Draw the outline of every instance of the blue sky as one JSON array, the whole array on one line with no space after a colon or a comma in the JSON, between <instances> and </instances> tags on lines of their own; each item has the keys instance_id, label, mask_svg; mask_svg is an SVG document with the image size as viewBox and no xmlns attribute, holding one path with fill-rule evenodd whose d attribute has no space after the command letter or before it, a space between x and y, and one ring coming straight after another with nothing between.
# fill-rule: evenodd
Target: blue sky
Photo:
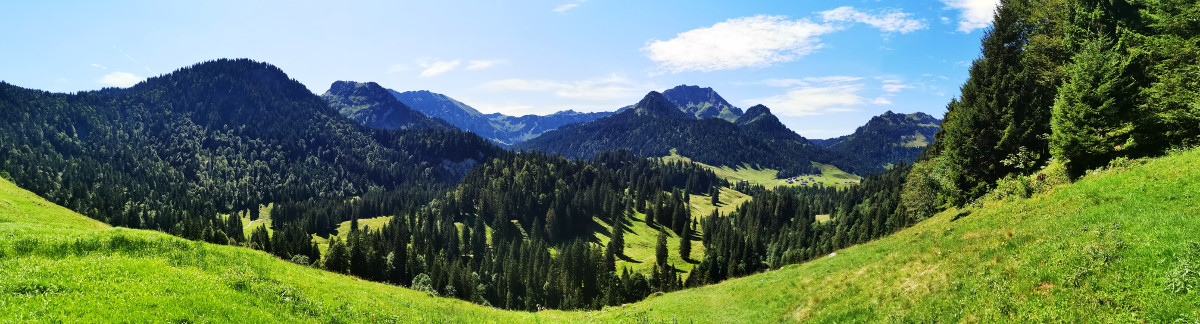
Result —
<instances>
[{"instance_id":1,"label":"blue sky","mask_svg":"<svg viewBox=\"0 0 1200 324\"><path fill-rule=\"evenodd\" d=\"M528 0L524 1L136 1L73 2L31 1L0 3L0 37L6 48L0 52L0 80L24 87L60 92L72 92L127 85L203 61L219 58L249 58L275 64L319 95L335 80L374 81L399 91L426 90L447 94L482 111L512 114L547 114L558 110L609 111L637 101L647 92L685 84L712 87L733 104L743 108L765 103L792 129L809 138L824 138L847 134L883 111L909 112L922 111L939 117L967 77L967 64L978 56L979 42L997 0L863 1L690 1Z\"/></svg>"}]
</instances>

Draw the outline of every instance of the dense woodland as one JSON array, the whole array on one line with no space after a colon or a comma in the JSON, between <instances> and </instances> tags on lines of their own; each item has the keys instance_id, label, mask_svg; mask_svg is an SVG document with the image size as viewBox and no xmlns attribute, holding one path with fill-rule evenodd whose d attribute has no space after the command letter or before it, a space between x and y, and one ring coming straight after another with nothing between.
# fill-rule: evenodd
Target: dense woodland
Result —
<instances>
[{"instance_id":1,"label":"dense woodland","mask_svg":"<svg viewBox=\"0 0 1200 324\"><path fill-rule=\"evenodd\" d=\"M579 309L637 301L655 291L669 291L682 287L682 279L666 261L668 250L656 257L661 263L650 276L615 268L616 259L624 256L622 236L635 211L644 212L654 228L690 238L697 225L686 202L689 195L709 193L729 184L708 170L691 163L667 163L640 158L626 151L602 153L590 161L576 161L540 154L512 154L500 156L470 172L458 187L415 212L397 215L383 229L358 229L356 218L343 238L333 237L328 251L319 265L331 271L346 273L372 280L404 285L432 293L510 309L535 310L539 307ZM274 219L281 227L274 237L298 236L293 238L251 240L283 258L306 264L314 260L314 246L296 230L315 219L335 217L343 211L284 207ZM376 199L367 198L343 204L345 212L356 212ZM593 235L598 232L612 238L608 246L600 246ZM602 223L620 231L604 232Z\"/></svg>"},{"instance_id":2,"label":"dense woodland","mask_svg":"<svg viewBox=\"0 0 1200 324\"><path fill-rule=\"evenodd\" d=\"M456 128L444 120L427 116L407 106L396 98L386 89L374 82L367 82L361 83L349 81L336 81L331 85L329 90L321 96L331 107L337 110L343 115L368 127L390 130L403 129L437 129L448 130Z\"/></svg>"},{"instance_id":3,"label":"dense woodland","mask_svg":"<svg viewBox=\"0 0 1200 324\"><path fill-rule=\"evenodd\" d=\"M270 65L244 60L220 60L192 66L124 89L111 89L73 94L55 94L0 84L0 170L17 184L56 203L116 226L155 229L194 239L202 239L222 243L242 237L230 234L237 226L217 215L258 209L259 204L297 202L313 199L343 199L376 191L403 191L396 206L418 206L451 187L466 172L459 169L503 152L475 135L453 131L408 132L372 130L346 119L301 85Z\"/></svg>"},{"instance_id":4,"label":"dense woodland","mask_svg":"<svg viewBox=\"0 0 1200 324\"><path fill-rule=\"evenodd\" d=\"M824 140L813 140L813 142L839 154L848 159L858 161L860 166L857 170L862 174L872 174L881 173L897 163L911 163L917 159L928 144L934 140L937 132L941 129L941 121L929 115L922 113L901 114L888 111L881 115L873 117L863 126L859 127L852 134Z\"/></svg>"},{"instance_id":5,"label":"dense woodland","mask_svg":"<svg viewBox=\"0 0 1200 324\"><path fill-rule=\"evenodd\" d=\"M1186 0L1147 1L1041 0L1004 1L981 45L982 56L971 65L970 76L957 100L951 102L936 143L925 151L923 161L916 164L904 188L904 206L911 212L924 217L946 206L965 204L985 194L1007 177L1034 173L1053 160L1063 164L1074 177L1117 158L1154 156L1174 147L1192 146L1200 142L1200 39L1200 3Z\"/></svg>"}]
</instances>

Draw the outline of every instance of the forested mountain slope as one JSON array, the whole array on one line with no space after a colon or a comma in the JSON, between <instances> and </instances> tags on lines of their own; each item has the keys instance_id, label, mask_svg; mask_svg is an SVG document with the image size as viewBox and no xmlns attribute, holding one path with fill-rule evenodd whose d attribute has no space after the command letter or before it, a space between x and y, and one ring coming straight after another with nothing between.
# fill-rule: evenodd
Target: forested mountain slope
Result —
<instances>
[{"instance_id":1,"label":"forested mountain slope","mask_svg":"<svg viewBox=\"0 0 1200 324\"><path fill-rule=\"evenodd\" d=\"M349 81L338 81L333 83L328 91L322 95L322 99L326 100L332 108L336 109L342 114L368 127L386 129L437 129L448 130L455 128L444 120L429 117L410 108L398 100L386 89L373 82L360 83Z\"/></svg>"},{"instance_id":2,"label":"forested mountain slope","mask_svg":"<svg viewBox=\"0 0 1200 324\"><path fill-rule=\"evenodd\" d=\"M603 321L649 321L774 323L781 322L1072 322L1190 322L1200 320L1200 266L1200 224L1194 216L1200 214L1200 150L1193 150L1150 161L1122 161L1067 185L1065 169L1059 164L1026 178L1026 185L1010 182L973 206L942 212L910 228L872 242L843 249L810 262L703 287L670 293L624 307L589 313Z\"/></svg>"},{"instance_id":3,"label":"forested mountain slope","mask_svg":"<svg viewBox=\"0 0 1200 324\"><path fill-rule=\"evenodd\" d=\"M193 242L150 231L113 229L51 204L0 179L0 235L10 238L0 242L0 318L13 321L66 319L155 321L159 320L237 322L247 319L289 321L607 322L654 321L770 323L801 321L840 322L929 321L1122 321L1169 322L1198 320L1200 243L1192 233L1200 232L1200 224L1190 216L1200 213L1200 149L1146 162L1128 160L1067 185L1061 165L1050 169L1024 192L1012 186L969 208L949 210L887 238L851 247L814 261L712 285L656 296L645 301L588 312L537 312L503 311L291 264L263 253L240 248Z\"/></svg>"},{"instance_id":4,"label":"forested mountain slope","mask_svg":"<svg viewBox=\"0 0 1200 324\"><path fill-rule=\"evenodd\" d=\"M274 66L248 60L222 60L199 64L150 79L126 89L111 89L73 94L56 94L0 84L0 169L15 182L48 199L115 226L157 229L190 238L224 243L228 239L241 240L241 227L221 221L216 214L246 211L257 213L259 204L304 201L311 198L339 200L376 191L392 191L391 206L419 205L451 186L466 172L460 166L472 165L502 151L475 135L453 131L374 131L349 120Z\"/></svg>"},{"instance_id":5,"label":"forested mountain slope","mask_svg":"<svg viewBox=\"0 0 1200 324\"><path fill-rule=\"evenodd\" d=\"M673 148L681 155L709 165L737 167L759 167L779 170L782 177L805 173L819 173L812 165L812 161L833 164L853 172L853 166L849 165L836 154L819 147L787 129L764 107L759 106L755 115L738 124L717 118L696 119L676 106L659 93L651 92L636 105L611 116L585 123L569 125L517 145L516 149L545 151L571 157L588 158L600 152L619 149L627 149L641 156L650 157L669 156ZM750 123L761 119L761 123Z\"/></svg>"},{"instance_id":6,"label":"forested mountain slope","mask_svg":"<svg viewBox=\"0 0 1200 324\"><path fill-rule=\"evenodd\" d=\"M941 128L941 121L925 113L900 114L889 111L881 115L873 117L863 126L858 127L853 134L822 140L813 140L814 143L854 160L863 161L863 168L869 173L882 172L886 168L899 162L913 163L921 153L935 138L936 134Z\"/></svg>"},{"instance_id":7,"label":"forested mountain slope","mask_svg":"<svg viewBox=\"0 0 1200 324\"><path fill-rule=\"evenodd\" d=\"M919 215L928 215L947 206L960 206L989 192L1005 176L1030 174L1053 159L1064 163L1074 177L1117 158L1159 155L1171 147L1189 147L1200 143L1200 72L1200 27L1194 18L1200 15L1200 1L1127 1L1045 0L1041 1L1002 1L993 25L982 40L981 57L974 61L959 97L948 105L943 130L910 175L904 198L906 208Z\"/></svg>"}]
</instances>

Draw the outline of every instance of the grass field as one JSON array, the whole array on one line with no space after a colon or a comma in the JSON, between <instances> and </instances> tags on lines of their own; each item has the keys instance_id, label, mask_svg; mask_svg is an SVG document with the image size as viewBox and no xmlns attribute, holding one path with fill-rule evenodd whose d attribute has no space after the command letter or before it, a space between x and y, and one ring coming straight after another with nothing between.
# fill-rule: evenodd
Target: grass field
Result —
<instances>
[{"instance_id":1,"label":"grass field","mask_svg":"<svg viewBox=\"0 0 1200 324\"><path fill-rule=\"evenodd\" d=\"M837 255L723 283L656 296L642 302L590 312L549 311L536 313L502 311L291 264L262 252L184 240L158 232L112 228L51 204L0 179L0 322L402 322L645 322L764 323L803 321L826 322L1113 322L1196 323L1200 316L1200 149L1097 173L1029 198L991 199L961 210L949 210L889 237L837 251Z\"/></svg>"},{"instance_id":2,"label":"grass field","mask_svg":"<svg viewBox=\"0 0 1200 324\"><path fill-rule=\"evenodd\" d=\"M672 151L671 155L661 158L665 161L682 161L695 163L711 170L718 176L731 182L738 182L744 180L752 184L761 185L768 188L774 188L780 186L801 186L800 183L789 184L783 179L778 178L778 170L758 168L747 165L737 168L726 166L717 167L693 161L687 157L681 156ZM844 183L850 181L861 182L861 177L847 173L834 166L813 162L814 166L818 167L822 172L821 176L807 185L813 185L820 184L825 186L846 187L854 184ZM834 182L842 182L837 184Z\"/></svg>"},{"instance_id":3,"label":"grass field","mask_svg":"<svg viewBox=\"0 0 1200 324\"><path fill-rule=\"evenodd\" d=\"M0 263L0 322L174 322L178 323L229 322L561 322L551 313L537 317L530 313L501 311L451 299L429 297L423 293L292 264L259 251L190 241L153 231L112 228L50 203L5 181L0 179ZM578 314L558 313L559 317Z\"/></svg>"},{"instance_id":4,"label":"grass field","mask_svg":"<svg viewBox=\"0 0 1200 324\"><path fill-rule=\"evenodd\" d=\"M1200 321L1200 224L1200 150L1192 150L1120 171L1105 171L1027 199L989 200L971 208L950 210L889 237L838 251L837 255L715 285L672 293L594 315L613 321L779 322L802 321L825 322L956 322L979 323L1012 322L1112 322L1191 323Z\"/></svg>"}]
</instances>

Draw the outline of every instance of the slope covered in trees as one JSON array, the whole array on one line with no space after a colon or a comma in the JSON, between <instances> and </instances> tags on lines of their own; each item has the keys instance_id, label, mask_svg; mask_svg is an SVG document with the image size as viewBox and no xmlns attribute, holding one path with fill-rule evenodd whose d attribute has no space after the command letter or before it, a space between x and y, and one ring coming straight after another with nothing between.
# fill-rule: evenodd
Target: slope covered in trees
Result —
<instances>
[{"instance_id":1,"label":"slope covered in trees","mask_svg":"<svg viewBox=\"0 0 1200 324\"><path fill-rule=\"evenodd\" d=\"M380 230L361 230L353 221L343 238L332 237L329 249L320 265L331 271L346 273L367 279L404 285L436 294L507 309L534 310L543 307L562 309L591 309L637 301L657 291L669 291L682 288L682 279L665 260L649 275L616 268L616 259L624 258L622 234L628 229L635 211L650 215L645 222L657 232L683 234L696 229L685 196L711 192L729 184L701 166L688 163L664 163L637 157L627 152L611 152L598 155L594 161L571 161L561 157L536 154L504 155L474 169L457 188L415 212L396 216ZM603 247L593 241L598 233L611 239Z\"/></svg>"},{"instance_id":2,"label":"slope covered in trees","mask_svg":"<svg viewBox=\"0 0 1200 324\"><path fill-rule=\"evenodd\" d=\"M455 127L443 120L429 117L408 107L390 94L387 90L373 82L360 83L349 81L336 81L331 86L329 90L321 96L330 106L349 118L371 128L408 130L433 129L449 130Z\"/></svg>"},{"instance_id":3,"label":"slope covered in trees","mask_svg":"<svg viewBox=\"0 0 1200 324\"><path fill-rule=\"evenodd\" d=\"M1193 150L1150 161L1127 161L1070 183L1061 164L1024 178L1043 180L1029 192L1009 191L995 192L972 206L944 211L907 229L869 243L848 247L810 262L703 287L669 293L624 307L589 313L600 321L668 321L773 323L784 322L1137 322L1160 323L1200 321L1195 305L1200 304L1200 276L1195 275L1200 263L1200 240L1194 235L1200 228L1194 216L1200 213L1200 150Z\"/></svg>"},{"instance_id":4,"label":"slope covered in trees","mask_svg":"<svg viewBox=\"0 0 1200 324\"><path fill-rule=\"evenodd\" d=\"M1200 4L1193 1L1134 1L1046 0L1042 1L1002 1L991 28L982 41L982 56L973 63L959 99L949 103L943 130L921 163L917 163L905 189L905 207L924 216L944 207L964 204L985 194L1007 176L1029 174L1053 159L1064 163L1074 177L1119 157L1155 156L1172 147L1196 145L1200 138L1200 63L1200 27L1194 20L1200 13Z\"/></svg>"},{"instance_id":5,"label":"slope covered in trees","mask_svg":"<svg viewBox=\"0 0 1200 324\"><path fill-rule=\"evenodd\" d=\"M874 242L841 249L833 256L717 284L668 293L628 305L583 312L544 311L535 313L499 310L305 267L247 249L189 241L150 231L111 228L52 204L0 180L0 237L0 271L0 318L15 321L77 320L98 321L206 320L219 322L244 320L353 322L438 320L456 322L615 322L648 321L772 323L800 321L877 321L893 319L908 322L963 321L1003 322L1092 321L1183 322L1197 320L1199 248L1194 236L1200 226L1191 216L1200 212L1200 149L1150 161L1129 161L1067 185L1061 166L1030 197L995 195L972 207L946 211L901 232Z\"/></svg>"},{"instance_id":6,"label":"slope covered in trees","mask_svg":"<svg viewBox=\"0 0 1200 324\"><path fill-rule=\"evenodd\" d=\"M737 124L717 118L695 119L666 99L662 94L651 92L635 106L608 117L585 123L569 125L515 146L517 149L545 151L571 157L588 158L601 152L625 148L640 156L651 157L669 156L673 148L681 155L708 165L738 167L749 166L779 170L781 177L806 173L820 173L811 165L813 161L835 165L853 172L852 167L837 155L815 145L786 128L764 107L758 106L753 116Z\"/></svg>"},{"instance_id":7,"label":"slope covered in trees","mask_svg":"<svg viewBox=\"0 0 1200 324\"><path fill-rule=\"evenodd\" d=\"M547 115L533 115L511 116L498 113L484 114L470 106L445 95L424 90L400 92L389 89L393 96L407 105L429 116L443 119L463 130L470 131L502 145L512 145L565 125L589 121L608 116L612 112L594 112L588 113L566 110Z\"/></svg>"},{"instance_id":8,"label":"slope covered in trees","mask_svg":"<svg viewBox=\"0 0 1200 324\"><path fill-rule=\"evenodd\" d=\"M912 163L933 140L940 129L941 121L925 113L899 114L888 111L881 115L873 117L863 126L858 127L853 134L822 140L813 140L814 143L841 154L851 160L862 161L864 172L869 174L882 172L886 168L898 163Z\"/></svg>"},{"instance_id":9,"label":"slope covered in trees","mask_svg":"<svg viewBox=\"0 0 1200 324\"><path fill-rule=\"evenodd\" d=\"M73 94L53 94L0 83L0 150L0 171L18 184L58 204L115 226L156 229L189 238L224 243L242 240L240 221L224 221L216 215L243 212L257 214L259 204L297 202L312 199L342 200L354 196L372 196L371 192L391 192L388 213L394 213L402 206L417 206L448 189L466 172L461 169L502 152L478 136L454 131L373 131L346 118L274 66L247 60L219 60L202 63L145 81L127 89L111 89ZM292 231L298 245L308 229Z\"/></svg>"}]
</instances>

